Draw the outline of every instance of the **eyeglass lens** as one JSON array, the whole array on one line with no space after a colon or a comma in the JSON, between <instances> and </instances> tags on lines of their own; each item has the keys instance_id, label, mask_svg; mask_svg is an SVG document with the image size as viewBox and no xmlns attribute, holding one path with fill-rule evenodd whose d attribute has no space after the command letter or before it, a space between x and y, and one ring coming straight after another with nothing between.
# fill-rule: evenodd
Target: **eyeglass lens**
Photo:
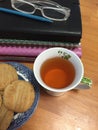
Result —
<instances>
[{"instance_id":1,"label":"eyeglass lens","mask_svg":"<svg viewBox=\"0 0 98 130\"><path fill-rule=\"evenodd\" d=\"M21 1L21 2L17 0L16 4L15 2L14 4L15 8L20 9L18 10L30 13L34 11L35 9L33 6L27 3L25 3Z\"/></svg>"},{"instance_id":2,"label":"eyeglass lens","mask_svg":"<svg viewBox=\"0 0 98 130\"><path fill-rule=\"evenodd\" d=\"M64 14L59 11L55 9L50 9L52 8L48 9L50 8L44 8L43 11L45 16L50 18L59 19L63 19L65 16L65 14Z\"/></svg>"}]
</instances>

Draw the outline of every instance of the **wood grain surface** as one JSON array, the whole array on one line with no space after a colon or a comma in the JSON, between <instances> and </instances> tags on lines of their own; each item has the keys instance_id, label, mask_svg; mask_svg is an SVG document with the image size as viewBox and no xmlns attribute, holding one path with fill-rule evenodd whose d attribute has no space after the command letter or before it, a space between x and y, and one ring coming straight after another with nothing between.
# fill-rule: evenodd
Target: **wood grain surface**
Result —
<instances>
[{"instance_id":1,"label":"wood grain surface","mask_svg":"<svg viewBox=\"0 0 98 130\"><path fill-rule=\"evenodd\" d=\"M42 90L41 89L41 94L38 106L33 116L21 127L17 130L98 130L98 0L80 0L80 5L81 9L82 19L83 30L81 44L82 42L82 52L83 52L82 56L82 60L84 65L85 71L85 76L86 76L92 79L93 83L92 88L88 90L84 90L74 91L74 90L67 92L62 96L58 97L53 97L49 95ZM32 69L33 63L24 63L25 65L31 69Z\"/></svg>"}]
</instances>

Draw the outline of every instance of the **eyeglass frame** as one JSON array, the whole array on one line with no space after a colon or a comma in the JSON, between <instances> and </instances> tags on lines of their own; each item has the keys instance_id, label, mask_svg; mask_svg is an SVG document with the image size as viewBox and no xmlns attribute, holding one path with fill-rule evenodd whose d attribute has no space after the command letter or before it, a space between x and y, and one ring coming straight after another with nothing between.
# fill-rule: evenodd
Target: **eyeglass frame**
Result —
<instances>
[{"instance_id":1,"label":"eyeglass frame","mask_svg":"<svg viewBox=\"0 0 98 130\"><path fill-rule=\"evenodd\" d=\"M30 2L23 0L17 0L19 1L27 4L31 6L33 6L34 10L35 11L29 12L27 12L19 9L15 7L14 3L13 5L13 0L11 0L12 2L12 6L15 10L25 13L30 14L34 14L37 9L40 10L43 17L56 21L66 21L70 15L71 10L69 8L65 7L64 7L60 5L56 2L48 0L47 2L47 0L45 1L35 0L37 1L33 0L31 1L33 2L29 1ZM63 15L64 13L65 17L61 19L53 18L49 17L45 15L43 10L45 9L52 9L58 11L60 11ZM48 4L50 4L50 6L47 6L41 5L39 6L34 4L39 4L40 2ZM57 7L52 7L52 6L56 6Z\"/></svg>"}]
</instances>

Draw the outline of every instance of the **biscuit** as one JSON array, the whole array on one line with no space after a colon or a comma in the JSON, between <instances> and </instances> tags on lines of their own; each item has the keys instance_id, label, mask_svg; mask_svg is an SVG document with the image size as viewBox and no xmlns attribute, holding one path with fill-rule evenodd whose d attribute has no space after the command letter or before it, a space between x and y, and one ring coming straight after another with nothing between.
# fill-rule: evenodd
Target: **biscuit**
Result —
<instances>
[{"instance_id":1,"label":"biscuit","mask_svg":"<svg viewBox=\"0 0 98 130\"><path fill-rule=\"evenodd\" d=\"M4 90L7 85L14 81L18 79L18 77L16 69L12 66L8 64L2 63L0 63L0 90Z\"/></svg>"},{"instance_id":2,"label":"biscuit","mask_svg":"<svg viewBox=\"0 0 98 130\"><path fill-rule=\"evenodd\" d=\"M2 96L0 94L0 108L2 104Z\"/></svg>"},{"instance_id":3,"label":"biscuit","mask_svg":"<svg viewBox=\"0 0 98 130\"><path fill-rule=\"evenodd\" d=\"M9 126L13 118L14 114L15 113L7 109L4 105L3 103L0 109L0 130L7 130L7 129Z\"/></svg>"},{"instance_id":4,"label":"biscuit","mask_svg":"<svg viewBox=\"0 0 98 130\"><path fill-rule=\"evenodd\" d=\"M2 90L0 90L0 95L3 96L4 91Z\"/></svg>"},{"instance_id":5,"label":"biscuit","mask_svg":"<svg viewBox=\"0 0 98 130\"><path fill-rule=\"evenodd\" d=\"M35 95L34 87L33 87L31 83L23 80L19 80L15 81L8 85L5 89L3 99L4 97L4 103L7 108L15 112L24 112L28 110L30 108L34 101Z\"/></svg>"}]
</instances>

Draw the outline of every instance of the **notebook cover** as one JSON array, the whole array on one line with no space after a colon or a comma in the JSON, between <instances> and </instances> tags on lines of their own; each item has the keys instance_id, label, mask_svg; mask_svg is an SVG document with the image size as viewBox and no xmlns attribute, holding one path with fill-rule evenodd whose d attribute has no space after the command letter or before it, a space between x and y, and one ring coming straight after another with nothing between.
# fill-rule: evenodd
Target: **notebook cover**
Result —
<instances>
[{"instance_id":1,"label":"notebook cover","mask_svg":"<svg viewBox=\"0 0 98 130\"><path fill-rule=\"evenodd\" d=\"M7 39L12 39L29 40L34 40L45 41L49 41L64 42L66 45L66 42L73 43L79 43L81 39L82 33L81 16L79 2L78 0L54 0L54 1L59 3L60 5L65 6L71 9L71 14L69 18L65 23L65 21L61 22L59 22L47 23L34 20L29 19L14 15L1 12L0 13L0 38ZM4 1L0 2L0 7L5 7L11 9L11 4L9 0L2 0Z\"/></svg>"},{"instance_id":2,"label":"notebook cover","mask_svg":"<svg viewBox=\"0 0 98 130\"><path fill-rule=\"evenodd\" d=\"M19 47L15 46L8 46L10 47L6 46L0 46L0 56L21 56L34 57L38 56L40 53L49 48L52 48L50 47L40 47L42 46L36 47L29 47L23 46L25 47L17 46ZM72 50L74 52L80 57L82 56L82 53L81 46L77 46L79 47L68 48L68 47L65 48Z\"/></svg>"},{"instance_id":3,"label":"notebook cover","mask_svg":"<svg viewBox=\"0 0 98 130\"><path fill-rule=\"evenodd\" d=\"M49 41L45 41L31 40L24 40L10 39L0 39L0 45L5 46L24 46L29 47L27 46L35 47L33 46L40 47L38 46L47 47L57 47L55 46L64 47L70 47L70 48L79 46L81 44L79 43L75 42L77 43L67 42L63 42Z\"/></svg>"}]
</instances>

